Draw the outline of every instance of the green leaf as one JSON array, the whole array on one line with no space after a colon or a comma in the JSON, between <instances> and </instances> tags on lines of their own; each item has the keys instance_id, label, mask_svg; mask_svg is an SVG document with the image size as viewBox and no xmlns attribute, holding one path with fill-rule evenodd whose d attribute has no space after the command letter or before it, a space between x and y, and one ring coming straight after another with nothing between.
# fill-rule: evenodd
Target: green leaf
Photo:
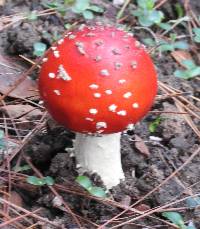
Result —
<instances>
[{"instance_id":1,"label":"green leaf","mask_svg":"<svg viewBox=\"0 0 200 229\"><path fill-rule=\"evenodd\" d=\"M30 12L27 16L27 19L32 21L37 20L38 17L36 11L34 11Z\"/></svg>"},{"instance_id":2,"label":"green leaf","mask_svg":"<svg viewBox=\"0 0 200 229\"><path fill-rule=\"evenodd\" d=\"M146 15L143 15L139 17L138 20L140 24L141 25L147 27L149 27L153 25L155 23L150 20L149 19Z\"/></svg>"},{"instance_id":3,"label":"green leaf","mask_svg":"<svg viewBox=\"0 0 200 229\"><path fill-rule=\"evenodd\" d=\"M46 44L45 44L41 42L35 42L33 46L34 50L33 54L38 57L43 55L47 48Z\"/></svg>"},{"instance_id":4,"label":"green leaf","mask_svg":"<svg viewBox=\"0 0 200 229\"><path fill-rule=\"evenodd\" d=\"M0 130L0 139L3 139L4 137L4 131L2 130Z\"/></svg>"},{"instance_id":5,"label":"green leaf","mask_svg":"<svg viewBox=\"0 0 200 229\"><path fill-rule=\"evenodd\" d=\"M166 44L161 44L159 47L160 51L164 52L165 51L173 51L174 49L174 45L173 44L165 43Z\"/></svg>"},{"instance_id":6,"label":"green leaf","mask_svg":"<svg viewBox=\"0 0 200 229\"><path fill-rule=\"evenodd\" d=\"M174 49L174 48L173 44L167 42L163 40L160 40L160 43L158 49L159 47L160 51L173 51Z\"/></svg>"},{"instance_id":7,"label":"green leaf","mask_svg":"<svg viewBox=\"0 0 200 229\"><path fill-rule=\"evenodd\" d=\"M84 18L88 20L90 20L94 18L94 13L93 15L92 11L86 10L82 13Z\"/></svg>"},{"instance_id":8,"label":"green leaf","mask_svg":"<svg viewBox=\"0 0 200 229\"><path fill-rule=\"evenodd\" d=\"M155 2L155 0L137 0L137 5L141 8L143 9L152 10L154 6Z\"/></svg>"},{"instance_id":9,"label":"green leaf","mask_svg":"<svg viewBox=\"0 0 200 229\"><path fill-rule=\"evenodd\" d=\"M183 41L179 41L174 43L174 48L179 49L181 49L185 50L189 48L189 46L187 42Z\"/></svg>"},{"instance_id":10,"label":"green leaf","mask_svg":"<svg viewBox=\"0 0 200 229\"><path fill-rule=\"evenodd\" d=\"M177 13L179 19L180 18L184 16L184 10L181 4L180 3L176 3L175 5L175 9Z\"/></svg>"},{"instance_id":11,"label":"green leaf","mask_svg":"<svg viewBox=\"0 0 200 229\"><path fill-rule=\"evenodd\" d=\"M69 23L65 23L67 24L64 24L65 29L69 29L68 30L73 26Z\"/></svg>"},{"instance_id":12,"label":"green leaf","mask_svg":"<svg viewBox=\"0 0 200 229\"><path fill-rule=\"evenodd\" d=\"M187 199L186 198L186 203L189 208L195 208L199 206L200 206L200 197L191 197Z\"/></svg>"},{"instance_id":13,"label":"green leaf","mask_svg":"<svg viewBox=\"0 0 200 229\"><path fill-rule=\"evenodd\" d=\"M180 229L187 229L187 227L185 225L182 217L179 213L175 212L164 212L161 214L169 220L176 225L180 227Z\"/></svg>"},{"instance_id":14,"label":"green leaf","mask_svg":"<svg viewBox=\"0 0 200 229\"><path fill-rule=\"evenodd\" d=\"M4 131L2 130L0 130L0 149L5 149L6 146L4 138Z\"/></svg>"},{"instance_id":15,"label":"green leaf","mask_svg":"<svg viewBox=\"0 0 200 229\"><path fill-rule=\"evenodd\" d=\"M196 36L200 36L200 28L194 28L193 31L194 32Z\"/></svg>"},{"instance_id":16,"label":"green leaf","mask_svg":"<svg viewBox=\"0 0 200 229\"><path fill-rule=\"evenodd\" d=\"M103 8L100 7L95 5L91 5L91 7L90 5L88 9L95 12L99 13L103 13L104 12Z\"/></svg>"},{"instance_id":17,"label":"green leaf","mask_svg":"<svg viewBox=\"0 0 200 229\"><path fill-rule=\"evenodd\" d=\"M104 198L106 197L106 194L103 188L94 186L93 186L88 189L88 190L90 194L97 197Z\"/></svg>"},{"instance_id":18,"label":"green leaf","mask_svg":"<svg viewBox=\"0 0 200 229\"><path fill-rule=\"evenodd\" d=\"M79 185L85 188L86 189L90 189L88 188L92 187L92 183L90 179L86 176L79 176L76 178L76 182L80 184Z\"/></svg>"},{"instance_id":19,"label":"green leaf","mask_svg":"<svg viewBox=\"0 0 200 229\"><path fill-rule=\"evenodd\" d=\"M175 77L186 79L188 79L189 78L187 72L187 71L180 70L176 70L174 73Z\"/></svg>"},{"instance_id":20,"label":"green leaf","mask_svg":"<svg viewBox=\"0 0 200 229\"><path fill-rule=\"evenodd\" d=\"M200 43L200 28L194 28L193 31L195 35L194 40L195 42Z\"/></svg>"},{"instance_id":21,"label":"green leaf","mask_svg":"<svg viewBox=\"0 0 200 229\"><path fill-rule=\"evenodd\" d=\"M195 68L196 66L193 60L187 59L189 60L184 60L181 62L186 68L190 70Z\"/></svg>"},{"instance_id":22,"label":"green leaf","mask_svg":"<svg viewBox=\"0 0 200 229\"><path fill-rule=\"evenodd\" d=\"M173 27L168 23L158 23L158 26L163 29L165 30L169 30Z\"/></svg>"},{"instance_id":23,"label":"green leaf","mask_svg":"<svg viewBox=\"0 0 200 229\"><path fill-rule=\"evenodd\" d=\"M28 177L27 177L26 181L30 184L38 186L42 186L46 184L46 183L45 179L39 178L34 176L30 176Z\"/></svg>"},{"instance_id":24,"label":"green leaf","mask_svg":"<svg viewBox=\"0 0 200 229\"><path fill-rule=\"evenodd\" d=\"M144 44L150 46L154 46L155 45L155 41L151 38L146 38L142 40Z\"/></svg>"},{"instance_id":25,"label":"green leaf","mask_svg":"<svg viewBox=\"0 0 200 229\"><path fill-rule=\"evenodd\" d=\"M143 26L144 26L148 27L153 25L154 24L160 24L160 23L164 16L162 12L160 11L153 10L149 11L145 10L143 11L142 11L140 15L138 17L139 23Z\"/></svg>"},{"instance_id":26,"label":"green leaf","mask_svg":"<svg viewBox=\"0 0 200 229\"><path fill-rule=\"evenodd\" d=\"M56 9L60 4L56 1L54 1L50 3L43 3L45 4L42 4L48 8Z\"/></svg>"},{"instance_id":27,"label":"green leaf","mask_svg":"<svg viewBox=\"0 0 200 229\"><path fill-rule=\"evenodd\" d=\"M32 168L28 165L25 165L21 166L17 166L16 168L16 166L12 169L16 172L20 172L29 170Z\"/></svg>"},{"instance_id":28,"label":"green leaf","mask_svg":"<svg viewBox=\"0 0 200 229\"><path fill-rule=\"evenodd\" d=\"M53 178L49 176L47 176L43 179L45 179L46 184L50 186L54 185L55 182Z\"/></svg>"},{"instance_id":29,"label":"green leaf","mask_svg":"<svg viewBox=\"0 0 200 229\"><path fill-rule=\"evenodd\" d=\"M200 67L196 66L195 68L188 70L188 75L189 73L190 78L196 77L196 76L200 75Z\"/></svg>"},{"instance_id":30,"label":"green leaf","mask_svg":"<svg viewBox=\"0 0 200 229\"><path fill-rule=\"evenodd\" d=\"M90 4L90 0L76 0L76 1L73 7L72 6L72 11L76 13L81 13L85 11L85 10L89 8Z\"/></svg>"},{"instance_id":31,"label":"green leaf","mask_svg":"<svg viewBox=\"0 0 200 229\"><path fill-rule=\"evenodd\" d=\"M169 36L170 34L170 38L172 42L176 42L175 41L177 38L177 34L175 33L170 33Z\"/></svg>"},{"instance_id":32,"label":"green leaf","mask_svg":"<svg viewBox=\"0 0 200 229\"><path fill-rule=\"evenodd\" d=\"M63 16L65 16L67 9L62 6L61 6L57 8L57 11Z\"/></svg>"},{"instance_id":33,"label":"green leaf","mask_svg":"<svg viewBox=\"0 0 200 229\"><path fill-rule=\"evenodd\" d=\"M132 13L134 16L138 17L142 15L143 15L143 11L140 9L136 9L138 10L133 10Z\"/></svg>"},{"instance_id":34,"label":"green leaf","mask_svg":"<svg viewBox=\"0 0 200 229\"><path fill-rule=\"evenodd\" d=\"M160 124L162 120L162 119L159 115L154 121L150 123L149 127L149 131L152 133L154 133L155 132L157 128Z\"/></svg>"},{"instance_id":35,"label":"green leaf","mask_svg":"<svg viewBox=\"0 0 200 229\"><path fill-rule=\"evenodd\" d=\"M200 43L200 36L196 36L195 38L194 36L194 40L196 43Z\"/></svg>"},{"instance_id":36,"label":"green leaf","mask_svg":"<svg viewBox=\"0 0 200 229\"><path fill-rule=\"evenodd\" d=\"M75 0L64 0L64 4L66 5L74 3Z\"/></svg>"},{"instance_id":37,"label":"green leaf","mask_svg":"<svg viewBox=\"0 0 200 229\"><path fill-rule=\"evenodd\" d=\"M152 10L149 15L148 20L149 20L155 23L155 24L159 24L162 20L164 18L164 14L160 11Z\"/></svg>"}]
</instances>

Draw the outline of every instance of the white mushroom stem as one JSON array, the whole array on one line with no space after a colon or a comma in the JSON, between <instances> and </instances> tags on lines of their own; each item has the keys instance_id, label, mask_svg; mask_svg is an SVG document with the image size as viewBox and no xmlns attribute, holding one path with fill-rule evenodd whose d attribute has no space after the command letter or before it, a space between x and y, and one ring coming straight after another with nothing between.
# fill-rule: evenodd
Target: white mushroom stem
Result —
<instances>
[{"instance_id":1,"label":"white mushroom stem","mask_svg":"<svg viewBox=\"0 0 200 229\"><path fill-rule=\"evenodd\" d=\"M77 162L80 166L81 172L86 171L96 172L101 178L107 188L109 189L119 184L121 179L124 179L124 174L122 169L120 149L120 139L121 135L120 133L110 134L99 136L95 136L77 133L74 147L75 149L75 154Z\"/></svg>"}]
</instances>

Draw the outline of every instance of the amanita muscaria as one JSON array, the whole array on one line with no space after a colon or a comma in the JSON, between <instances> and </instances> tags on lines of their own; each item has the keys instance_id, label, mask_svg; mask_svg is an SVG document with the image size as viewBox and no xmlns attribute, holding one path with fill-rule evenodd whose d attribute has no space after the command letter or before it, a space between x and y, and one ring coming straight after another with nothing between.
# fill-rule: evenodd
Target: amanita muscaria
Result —
<instances>
[{"instance_id":1,"label":"amanita muscaria","mask_svg":"<svg viewBox=\"0 0 200 229\"><path fill-rule=\"evenodd\" d=\"M43 60L42 66L39 79L39 90L48 110L54 119L72 131L76 132L75 149L75 154L77 162L81 167L83 171L91 171L99 174L106 187L110 188L120 183L120 179L124 179L124 175L121 164L120 147L120 136L121 132L138 121L148 112L151 107L157 92L157 82L156 73L151 59L143 47L131 34L112 26L98 25L93 26L81 26L80 28L70 32L62 39L60 39Z\"/></svg>"}]
</instances>

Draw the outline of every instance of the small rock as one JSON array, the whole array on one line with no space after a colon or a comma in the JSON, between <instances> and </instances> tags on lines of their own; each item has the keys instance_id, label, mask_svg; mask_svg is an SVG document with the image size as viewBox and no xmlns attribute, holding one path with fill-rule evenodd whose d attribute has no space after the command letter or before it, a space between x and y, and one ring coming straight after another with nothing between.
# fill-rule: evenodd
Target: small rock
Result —
<instances>
[{"instance_id":1,"label":"small rock","mask_svg":"<svg viewBox=\"0 0 200 229\"><path fill-rule=\"evenodd\" d=\"M125 195L120 202L122 205L126 206L130 206L131 202L131 197L129 195Z\"/></svg>"},{"instance_id":2,"label":"small rock","mask_svg":"<svg viewBox=\"0 0 200 229\"><path fill-rule=\"evenodd\" d=\"M190 148L190 146L191 146L183 136L180 136L173 138L170 140L170 144L174 147L179 149L183 149L184 150Z\"/></svg>"},{"instance_id":3,"label":"small rock","mask_svg":"<svg viewBox=\"0 0 200 229\"><path fill-rule=\"evenodd\" d=\"M62 199L60 197L56 196L52 201L53 206L56 207L61 207L63 202L62 203Z\"/></svg>"},{"instance_id":4,"label":"small rock","mask_svg":"<svg viewBox=\"0 0 200 229\"><path fill-rule=\"evenodd\" d=\"M124 4L125 0L113 0L113 5L115 6L119 6L123 4Z\"/></svg>"}]
</instances>

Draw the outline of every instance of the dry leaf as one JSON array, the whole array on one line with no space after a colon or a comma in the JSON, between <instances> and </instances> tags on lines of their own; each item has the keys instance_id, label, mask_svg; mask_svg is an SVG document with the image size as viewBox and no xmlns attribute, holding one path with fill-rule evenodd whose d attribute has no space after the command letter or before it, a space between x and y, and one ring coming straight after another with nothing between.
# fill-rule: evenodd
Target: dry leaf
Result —
<instances>
[{"instance_id":1,"label":"dry leaf","mask_svg":"<svg viewBox=\"0 0 200 229\"><path fill-rule=\"evenodd\" d=\"M144 142L138 135L134 135L135 139L135 145L136 149L140 151L140 153L144 154L145 156L149 156L150 154L149 150Z\"/></svg>"},{"instance_id":2,"label":"dry leaf","mask_svg":"<svg viewBox=\"0 0 200 229\"><path fill-rule=\"evenodd\" d=\"M176 51L172 51L171 54L174 59L182 66L185 67L182 63L182 61L187 60L192 60L192 57L190 53L186 51L180 50Z\"/></svg>"},{"instance_id":3,"label":"dry leaf","mask_svg":"<svg viewBox=\"0 0 200 229\"><path fill-rule=\"evenodd\" d=\"M19 79L22 73L26 71L26 68L18 64L10 58L6 58L1 55L0 56L0 93L5 94L9 91L9 89L13 87ZM36 82L29 77L27 77L24 81L17 86L9 95L11 97L17 98L21 98L34 97L34 99L38 98L37 86Z\"/></svg>"},{"instance_id":4,"label":"dry leaf","mask_svg":"<svg viewBox=\"0 0 200 229\"><path fill-rule=\"evenodd\" d=\"M150 210L151 208L149 205L145 204L141 204L139 205L138 205L134 208L137 209L137 210L142 212Z\"/></svg>"},{"instance_id":5,"label":"dry leaf","mask_svg":"<svg viewBox=\"0 0 200 229\"><path fill-rule=\"evenodd\" d=\"M23 199L22 198L17 192L13 191L10 193L10 196L9 201L14 204L21 207L23 206Z\"/></svg>"}]
</instances>

